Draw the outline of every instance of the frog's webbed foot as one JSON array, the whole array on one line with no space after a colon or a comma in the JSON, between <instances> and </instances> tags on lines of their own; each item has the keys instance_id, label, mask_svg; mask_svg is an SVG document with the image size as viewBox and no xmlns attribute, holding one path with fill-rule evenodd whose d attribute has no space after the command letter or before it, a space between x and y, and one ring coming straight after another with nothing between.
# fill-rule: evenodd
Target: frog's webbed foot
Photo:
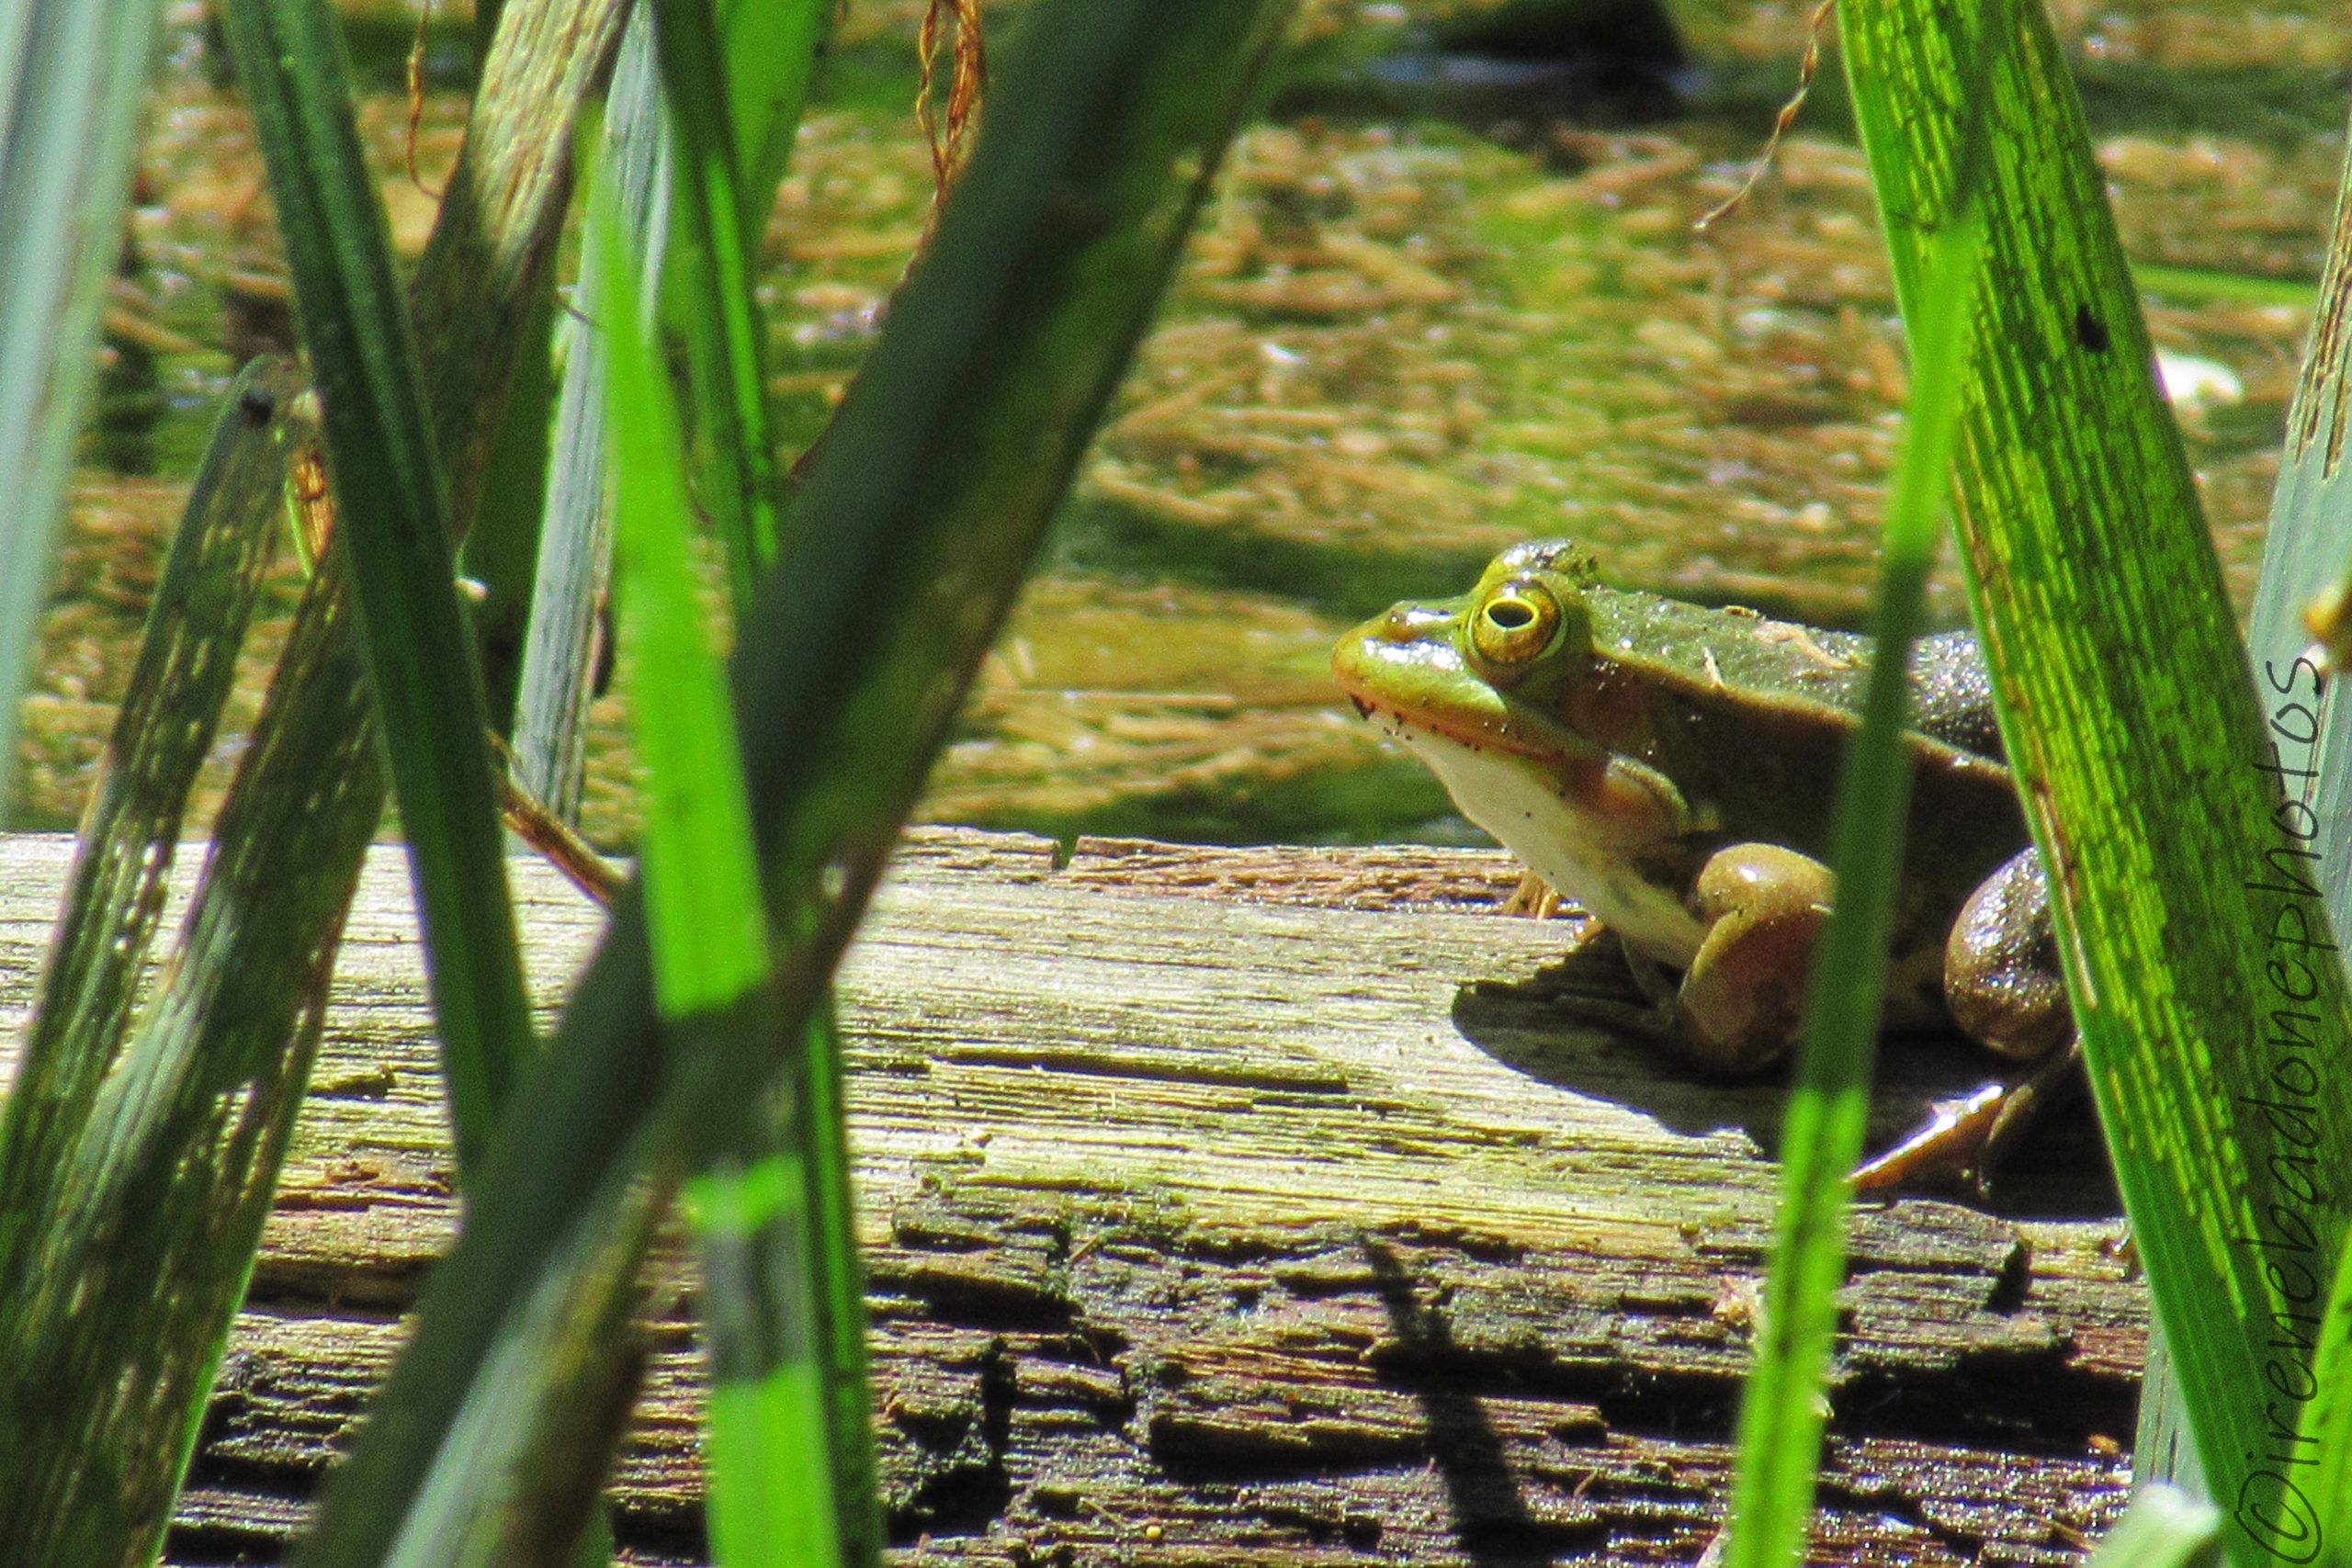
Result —
<instances>
[{"instance_id":1,"label":"frog's webbed foot","mask_svg":"<svg viewBox=\"0 0 2352 1568\"><path fill-rule=\"evenodd\" d=\"M1962 1097L1933 1105L1928 1121L1891 1148L1863 1163L1851 1176L1857 1195L1882 1195L1899 1190L1953 1190L1979 1201L1984 1200L1992 1174L2041 1110L2074 1092L2081 1081L2079 1041L2049 1054L2030 1073L2012 1082L1988 1084Z\"/></svg>"}]
</instances>

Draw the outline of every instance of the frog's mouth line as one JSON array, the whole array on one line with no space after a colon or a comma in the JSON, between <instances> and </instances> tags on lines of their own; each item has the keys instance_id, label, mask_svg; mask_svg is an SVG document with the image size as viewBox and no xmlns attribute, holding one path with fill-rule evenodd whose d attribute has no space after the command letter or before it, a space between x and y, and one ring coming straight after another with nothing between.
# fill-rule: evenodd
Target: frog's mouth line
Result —
<instances>
[{"instance_id":1,"label":"frog's mouth line","mask_svg":"<svg viewBox=\"0 0 2352 1568\"><path fill-rule=\"evenodd\" d=\"M1408 743L1416 733L1431 735L1479 751L1499 751L1539 764L1557 761L1556 753L1536 742L1521 742L1509 736L1497 733L1474 718L1449 724L1442 716L1426 714L1415 717L1351 691L1345 694L1361 716L1379 728L1389 739Z\"/></svg>"}]
</instances>

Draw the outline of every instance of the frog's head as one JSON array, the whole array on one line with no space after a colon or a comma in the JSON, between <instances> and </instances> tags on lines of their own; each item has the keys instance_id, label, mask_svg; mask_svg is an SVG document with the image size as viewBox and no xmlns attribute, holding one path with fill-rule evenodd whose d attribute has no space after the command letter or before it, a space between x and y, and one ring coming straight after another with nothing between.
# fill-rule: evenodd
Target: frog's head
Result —
<instances>
[{"instance_id":1,"label":"frog's head","mask_svg":"<svg viewBox=\"0 0 2352 1568\"><path fill-rule=\"evenodd\" d=\"M1334 675L1361 714L1397 739L1416 742L1435 738L1490 754L1499 751L1553 765L1590 750L1560 722L1566 697L1589 677L1592 662L1592 616L1586 592L1598 580L1591 555L1566 541L1548 540L1521 544L1496 558L1470 593L1452 600L1402 603L1344 635L1333 652Z\"/></svg>"},{"instance_id":2,"label":"frog's head","mask_svg":"<svg viewBox=\"0 0 2352 1568\"><path fill-rule=\"evenodd\" d=\"M1343 636L1333 654L1334 673L1360 713L1411 749L1441 779L1464 814L1496 837L1551 886L1575 898L1639 949L1669 962L1687 963L1697 946L1701 928L1682 903L1680 875L1660 853L1691 821L1677 791L1657 772L1614 751L1589 729L1601 710L1602 666L1594 648L1594 560L1570 543L1542 541L1518 546L1495 558L1471 593L1453 600L1398 605Z\"/></svg>"}]
</instances>

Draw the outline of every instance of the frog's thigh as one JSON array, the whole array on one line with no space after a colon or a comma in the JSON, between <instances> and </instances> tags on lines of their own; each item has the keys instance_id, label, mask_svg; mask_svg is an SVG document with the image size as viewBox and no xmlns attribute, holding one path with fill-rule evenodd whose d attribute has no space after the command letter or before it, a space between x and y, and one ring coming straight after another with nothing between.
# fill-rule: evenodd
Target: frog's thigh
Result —
<instances>
[{"instance_id":1,"label":"frog's thigh","mask_svg":"<svg viewBox=\"0 0 2352 1568\"><path fill-rule=\"evenodd\" d=\"M1684 977L1677 1000L1677 1015L1684 1037L1704 1064L1728 1073L1766 1066L1784 1052L1800 1029L1814 950L1828 914L1833 879L1828 868L1803 854L1770 844L1730 845L1710 859L1694 884L1691 906L1709 929Z\"/></svg>"},{"instance_id":2,"label":"frog's thigh","mask_svg":"<svg viewBox=\"0 0 2352 1568\"><path fill-rule=\"evenodd\" d=\"M1951 930L1946 949L1945 996L1952 1018L1967 1033L2005 1055L2019 1060L2038 1058L2071 1040L2074 1031L2051 922L2047 882L2037 852L2029 847L2005 863L1971 896Z\"/></svg>"}]
</instances>

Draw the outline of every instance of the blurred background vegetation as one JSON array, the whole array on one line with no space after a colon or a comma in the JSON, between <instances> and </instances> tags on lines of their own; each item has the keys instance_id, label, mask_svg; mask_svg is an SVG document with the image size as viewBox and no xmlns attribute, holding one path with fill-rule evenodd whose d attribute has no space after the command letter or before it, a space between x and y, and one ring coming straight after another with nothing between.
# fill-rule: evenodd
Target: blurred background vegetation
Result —
<instances>
[{"instance_id":1,"label":"blurred background vegetation","mask_svg":"<svg viewBox=\"0 0 2352 1568\"><path fill-rule=\"evenodd\" d=\"M1852 625L1863 613L1905 386L1904 354L1883 243L1833 62L1770 175L1736 215L1702 233L1691 220L1735 190L1793 82L1811 6L1759 0L1675 0L1679 51L1547 73L1480 5L1336 1L1310 6L1283 93L1236 148L1182 271L918 815L1050 833L1114 832L1223 841L1472 838L1419 763L1385 753L1329 685L1325 657L1338 629L1399 596L1459 591L1495 549L1530 536L1567 533L1595 546L1616 581ZM2064 1L2057 6L2236 602L2245 608L2335 183L2352 15L2315 0L2262 6ZM174 4L138 164L135 209L109 307L99 413L84 443L5 821L16 829L71 827L129 668L159 558L223 387L245 355L290 341L290 310L260 160L201 4ZM931 159L910 112L918 0L860 0L849 9L767 232L764 296L785 450L815 436L872 340L931 202ZM439 6L425 18L413 178L406 65L420 23L407 6L348 0L344 17L368 96L360 113L404 259L420 250L454 152L475 64L469 8ZM634 843L625 685L598 703L582 826L606 848ZM248 678L189 828L207 822L290 616L300 568L288 558L245 653ZM1962 617L1949 570L1931 596L1943 622ZM1021 0L990 0L989 26L1014 18Z\"/></svg>"}]
</instances>

